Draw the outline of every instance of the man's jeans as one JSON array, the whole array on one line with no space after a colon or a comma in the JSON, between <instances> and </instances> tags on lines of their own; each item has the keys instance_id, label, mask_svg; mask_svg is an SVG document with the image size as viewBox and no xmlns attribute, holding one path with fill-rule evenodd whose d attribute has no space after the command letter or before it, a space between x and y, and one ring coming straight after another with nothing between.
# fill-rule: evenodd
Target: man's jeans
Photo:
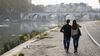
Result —
<instances>
[{"instance_id":1,"label":"man's jeans","mask_svg":"<svg viewBox=\"0 0 100 56\"><path fill-rule=\"evenodd\" d=\"M64 48L67 48L67 51L69 49L70 41L70 37L68 37L64 35L64 41L63 39Z\"/></svg>"}]
</instances>

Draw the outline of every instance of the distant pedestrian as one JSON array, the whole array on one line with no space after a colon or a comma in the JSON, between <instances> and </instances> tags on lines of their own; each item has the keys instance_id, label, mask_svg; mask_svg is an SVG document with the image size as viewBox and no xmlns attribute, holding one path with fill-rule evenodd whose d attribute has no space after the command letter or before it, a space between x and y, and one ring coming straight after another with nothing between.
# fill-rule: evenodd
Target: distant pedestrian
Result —
<instances>
[{"instance_id":1,"label":"distant pedestrian","mask_svg":"<svg viewBox=\"0 0 100 56\"><path fill-rule=\"evenodd\" d=\"M73 20L71 33L73 40L74 49L74 53L76 53L77 52L79 39L81 35L81 32L79 28L82 27L78 24L77 24L76 20Z\"/></svg>"},{"instance_id":2,"label":"distant pedestrian","mask_svg":"<svg viewBox=\"0 0 100 56\"><path fill-rule=\"evenodd\" d=\"M68 24L63 25L63 26L60 31L61 32L63 32L64 36L63 42L65 51L68 52L70 44L71 32L71 25L69 25L70 21L69 19L65 22Z\"/></svg>"}]
</instances>

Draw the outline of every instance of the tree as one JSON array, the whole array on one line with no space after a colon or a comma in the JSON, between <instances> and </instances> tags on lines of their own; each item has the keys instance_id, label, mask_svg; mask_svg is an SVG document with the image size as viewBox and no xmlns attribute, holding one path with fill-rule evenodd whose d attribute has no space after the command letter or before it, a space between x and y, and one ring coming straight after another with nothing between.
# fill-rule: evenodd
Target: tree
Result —
<instances>
[{"instance_id":1,"label":"tree","mask_svg":"<svg viewBox=\"0 0 100 56\"><path fill-rule=\"evenodd\" d=\"M32 5L32 11L35 12L42 12L46 9L43 8L46 8L42 5Z\"/></svg>"},{"instance_id":2,"label":"tree","mask_svg":"<svg viewBox=\"0 0 100 56\"><path fill-rule=\"evenodd\" d=\"M29 6L33 5L27 1L29 0L0 0L0 9L1 7L0 11L11 11L9 12L14 11L22 12L29 11L27 10L32 7Z\"/></svg>"}]
</instances>

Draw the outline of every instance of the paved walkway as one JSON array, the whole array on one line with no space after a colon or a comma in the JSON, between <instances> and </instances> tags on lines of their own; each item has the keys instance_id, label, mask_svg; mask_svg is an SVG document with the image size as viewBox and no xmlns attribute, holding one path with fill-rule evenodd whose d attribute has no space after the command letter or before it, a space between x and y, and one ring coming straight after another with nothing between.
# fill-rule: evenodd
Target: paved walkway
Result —
<instances>
[{"instance_id":1,"label":"paved walkway","mask_svg":"<svg viewBox=\"0 0 100 56\"><path fill-rule=\"evenodd\" d=\"M49 32L51 33L47 36L50 38L46 38L36 42L32 42L29 46L29 48L24 48L21 52L25 54L25 56L100 56L100 47L96 46L91 40L87 34L84 28L85 24L83 26L83 22L82 25L82 29L81 27L82 35L80 38L80 40L78 52L79 53L75 54L72 52L74 51L73 47L72 38L71 41L70 49L69 52L71 53L66 53L64 49L63 48L63 34L59 32L59 29L55 31Z\"/></svg>"},{"instance_id":2,"label":"paved walkway","mask_svg":"<svg viewBox=\"0 0 100 56\"><path fill-rule=\"evenodd\" d=\"M93 38L95 43L99 46L100 46L100 26L99 28L100 24L95 24L99 22L97 21L92 21L91 23L91 21L87 23L86 26L86 27L88 31L91 36L91 38Z\"/></svg>"}]
</instances>

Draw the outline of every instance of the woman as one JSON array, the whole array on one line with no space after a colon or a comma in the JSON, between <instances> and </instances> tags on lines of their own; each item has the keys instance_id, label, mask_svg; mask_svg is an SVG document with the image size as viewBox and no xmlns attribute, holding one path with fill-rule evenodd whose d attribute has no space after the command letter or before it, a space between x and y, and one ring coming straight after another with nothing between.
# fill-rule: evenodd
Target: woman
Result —
<instances>
[{"instance_id":1,"label":"woman","mask_svg":"<svg viewBox=\"0 0 100 56\"><path fill-rule=\"evenodd\" d=\"M79 29L81 26L77 24L76 20L73 20L72 28L71 32L72 30L72 35L74 47L74 53L76 53L78 48L78 42L81 35L80 29Z\"/></svg>"}]
</instances>

